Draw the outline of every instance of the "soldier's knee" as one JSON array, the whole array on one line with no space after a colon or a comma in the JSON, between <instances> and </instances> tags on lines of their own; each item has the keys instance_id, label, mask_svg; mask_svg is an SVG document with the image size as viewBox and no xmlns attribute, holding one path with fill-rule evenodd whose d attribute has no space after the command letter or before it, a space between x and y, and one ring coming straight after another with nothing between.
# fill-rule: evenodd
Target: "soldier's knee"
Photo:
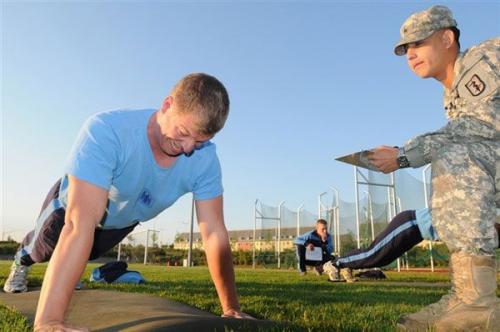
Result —
<instances>
[{"instance_id":1,"label":"soldier's knee","mask_svg":"<svg viewBox=\"0 0 500 332\"><path fill-rule=\"evenodd\" d=\"M415 210L406 210L397 214L393 219L393 221L397 222L397 224L401 224L407 221L412 220L416 220Z\"/></svg>"}]
</instances>

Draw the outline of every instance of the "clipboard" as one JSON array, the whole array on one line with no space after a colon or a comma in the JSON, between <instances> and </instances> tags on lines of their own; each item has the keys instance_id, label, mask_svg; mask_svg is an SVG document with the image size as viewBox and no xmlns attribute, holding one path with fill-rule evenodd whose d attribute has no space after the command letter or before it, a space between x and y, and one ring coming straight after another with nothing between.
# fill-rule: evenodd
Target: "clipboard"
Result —
<instances>
[{"instance_id":1,"label":"clipboard","mask_svg":"<svg viewBox=\"0 0 500 332\"><path fill-rule=\"evenodd\" d=\"M322 247L314 247L314 249L312 250L308 250L310 249L306 248L305 256L306 260L311 261L322 261L323 257Z\"/></svg>"},{"instance_id":2,"label":"clipboard","mask_svg":"<svg viewBox=\"0 0 500 332\"><path fill-rule=\"evenodd\" d=\"M368 157L371 152L370 150L364 150L359 152L358 152L339 157L335 158L335 160L347 163L356 166L371 170L373 171L380 172L378 169L369 162Z\"/></svg>"}]
</instances>

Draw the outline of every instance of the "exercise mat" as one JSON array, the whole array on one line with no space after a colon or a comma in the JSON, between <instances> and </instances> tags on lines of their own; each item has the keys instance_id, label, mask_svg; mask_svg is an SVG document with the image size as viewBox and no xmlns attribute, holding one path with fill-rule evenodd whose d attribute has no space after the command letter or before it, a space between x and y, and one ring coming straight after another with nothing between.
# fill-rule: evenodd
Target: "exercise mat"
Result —
<instances>
[{"instance_id":1,"label":"exercise mat","mask_svg":"<svg viewBox=\"0 0 500 332\"><path fill-rule=\"evenodd\" d=\"M278 327L276 323L270 321L256 320L244 320L220 317L185 304L159 297L143 294L94 289L75 291L65 319L72 325L88 327L93 331L105 332L112 331L193 331L197 332L206 331L264 331L269 328ZM33 321L40 291L31 291L26 293L10 294L0 292L0 303L13 307Z\"/></svg>"}]
</instances>

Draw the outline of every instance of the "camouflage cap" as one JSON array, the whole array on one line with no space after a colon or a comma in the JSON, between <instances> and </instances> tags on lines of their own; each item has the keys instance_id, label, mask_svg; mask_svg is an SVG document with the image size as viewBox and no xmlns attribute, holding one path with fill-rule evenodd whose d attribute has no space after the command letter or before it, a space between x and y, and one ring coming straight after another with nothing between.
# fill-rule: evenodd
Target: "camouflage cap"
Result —
<instances>
[{"instance_id":1,"label":"camouflage cap","mask_svg":"<svg viewBox=\"0 0 500 332\"><path fill-rule=\"evenodd\" d=\"M410 16L403 24L400 30L401 39L396 45L394 50L395 54L400 56L406 54L406 46L407 44L423 40L431 36L434 32L444 28L456 27L457 23L453 17L451 10L445 6L437 5L420 12L418 12Z\"/></svg>"}]
</instances>

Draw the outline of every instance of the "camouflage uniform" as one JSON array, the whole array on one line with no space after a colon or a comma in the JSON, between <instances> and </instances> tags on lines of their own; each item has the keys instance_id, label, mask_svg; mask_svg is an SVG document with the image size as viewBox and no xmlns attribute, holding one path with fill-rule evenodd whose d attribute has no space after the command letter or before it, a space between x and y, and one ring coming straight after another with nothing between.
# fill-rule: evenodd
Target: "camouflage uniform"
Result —
<instances>
[{"instance_id":1,"label":"camouflage uniform","mask_svg":"<svg viewBox=\"0 0 500 332\"><path fill-rule=\"evenodd\" d=\"M442 129L415 137L405 144L405 152L410 166L417 167L430 163L432 168L432 184L431 211L433 224L441 238L450 250L450 270L452 289L441 300L424 308L419 312L402 316L397 323L398 330L409 331L426 330L430 327L438 331L471 330L498 331L500 324L500 303L496 295L496 273L495 250L498 244L495 228L496 216L496 206L500 205L499 157L500 153L499 132L500 126L496 116L500 107L500 94L499 90L500 74L499 69L500 39L496 38L484 42L458 55L454 65L454 78L451 88L445 90L444 104L449 122ZM433 6L427 10L415 14L406 20L401 29L401 39L394 50L397 55L406 54L407 44L426 39L438 30L457 26L450 10L443 6Z\"/></svg>"},{"instance_id":2,"label":"camouflage uniform","mask_svg":"<svg viewBox=\"0 0 500 332\"><path fill-rule=\"evenodd\" d=\"M496 116L500 105L499 83L500 79L499 64L500 38L494 38L473 47L458 56L454 68L454 81L451 89L445 91L444 104L449 122L442 129L413 138L405 144L406 155L411 167L418 167L430 163L432 167L432 191L431 207L433 223L438 233L451 251L462 251L478 255L493 255L498 243L494 227L496 220L496 206L500 205L500 182L498 160L500 152L499 135L500 126ZM426 38L439 29L457 26L448 8L441 6L435 6L423 12L411 16L403 25L401 29L402 39L395 48L395 54L400 55L406 54L406 45Z\"/></svg>"},{"instance_id":3,"label":"camouflage uniform","mask_svg":"<svg viewBox=\"0 0 500 332\"><path fill-rule=\"evenodd\" d=\"M444 104L449 121L445 127L435 132L428 133L411 139L405 146L406 154L411 166L418 167L431 162L432 172L432 191L431 207L433 223L441 237L451 251L463 251L478 255L484 254L493 255L498 242L494 227L496 220L496 205L500 204L499 193L500 183L498 159L500 154L499 131L499 123L496 114L500 108L500 94L499 87L500 77L498 56L500 49L500 37L482 43L460 54L455 63L455 76L452 88L445 91Z\"/></svg>"}]
</instances>

